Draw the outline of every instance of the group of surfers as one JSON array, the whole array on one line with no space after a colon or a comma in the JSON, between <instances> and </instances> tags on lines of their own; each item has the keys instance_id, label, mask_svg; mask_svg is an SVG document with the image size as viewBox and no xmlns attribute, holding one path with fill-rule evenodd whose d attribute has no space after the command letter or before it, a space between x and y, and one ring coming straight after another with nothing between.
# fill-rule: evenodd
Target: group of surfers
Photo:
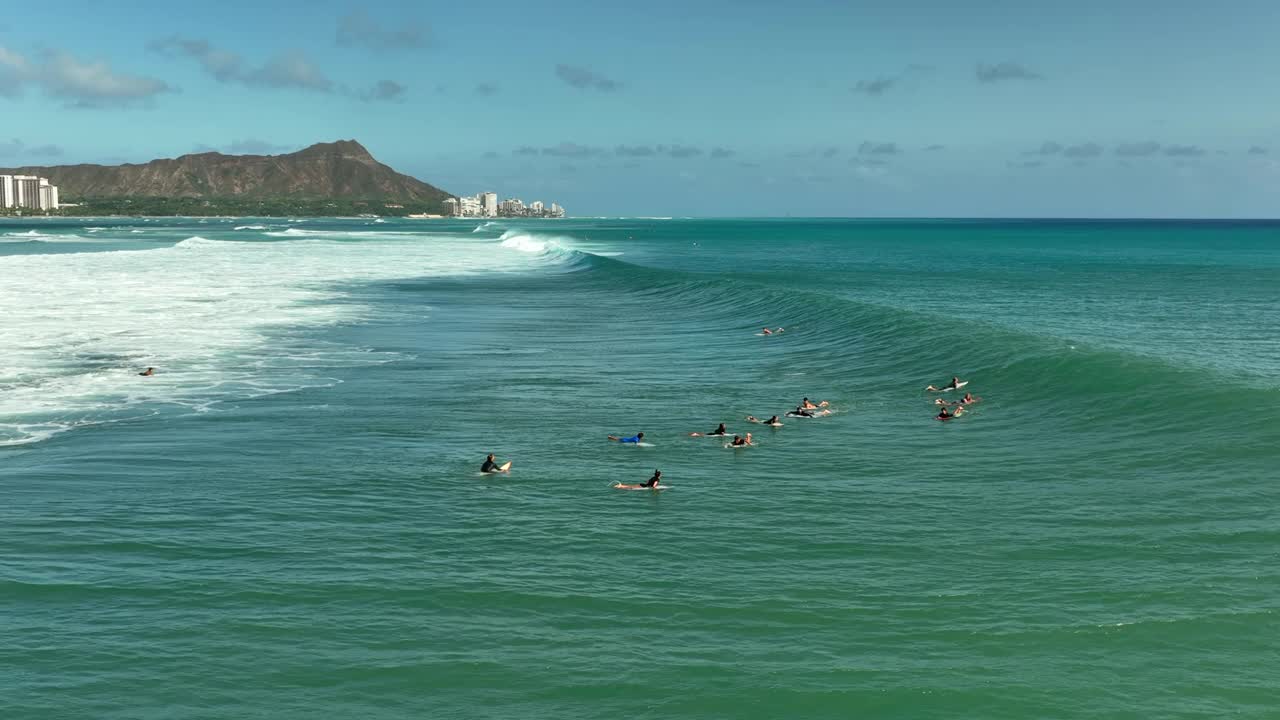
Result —
<instances>
[{"instance_id":1,"label":"group of surfers","mask_svg":"<svg viewBox=\"0 0 1280 720\"><path fill-rule=\"evenodd\" d=\"M966 407L982 400L967 391L959 400L952 402L937 397L934 402L939 407L938 420L948 420L963 415ZM806 396L793 410L785 413L785 417L810 418L831 414L828 400L814 403ZM655 468L654 474L644 483L618 483L612 486L617 489L637 490L642 489L661 489L662 472ZM511 461L499 466L493 454L489 454L481 468L483 473L496 473L510 471ZM954 376L949 383L940 387L932 385L926 387L927 392L947 392L963 388L969 383ZM619 443L639 445L644 442L645 432L638 432L631 436L609 435L607 440ZM752 433L748 432L743 436L735 434L725 448L755 446ZM689 437L730 437L726 425L723 421L713 430L707 433L691 432ZM764 421L750 414L745 418L749 422L778 428L784 425L776 414Z\"/></svg>"},{"instance_id":2,"label":"group of surfers","mask_svg":"<svg viewBox=\"0 0 1280 720\"><path fill-rule=\"evenodd\" d=\"M966 392L960 400L953 402L949 402L942 398L935 399L934 404L940 406L939 413L934 417L938 420L943 421L961 416L965 412L966 406L979 402L981 398L973 396L971 392ZM925 388L927 392L946 392L959 389L967 385L969 381L962 381L957 377L953 377L949 384L939 387L930 385Z\"/></svg>"},{"instance_id":3,"label":"group of surfers","mask_svg":"<svg viewBox=\"0 0 1280 720\"><path fill-rule=\"evenodd\" d=\"M813 402L805 396L794 410L784 413L788 417L813 418L831 413L828 401ZM655 470L653 476L643 484L633 484L617 483L613 487L617 489L661 489L661 470ZM482 465L481 473L500 473L509 471L512 463L498 464L494 454L489 454ZM607 440L623 444L640 445L644 443L645 433L641 431L631 436L608 435ZM752 433L748 432L744 436L735 434L725 448L752 447L756 445ZM728 438L730 434L724 422L718 424L717 428L707 433L693 432L689 433L689 437L721 437ZM776 428L784 426L776 413L767 420L762 420L749 414L746 418L748 422L766 425Z\"/></svg>"},{"instance_id":4,"label":"group of surfers","mask_svg":"<svg viewBox=\"0 0 1280 720\"><path fill-rule=\"evenodd\" d=\"M811 418L831 413L828 400L814 403L805 397L795 410L785 413L790 417L806 417ZM661 471L655 469L654 474L647 482L638 484L617 483L612 486L616 489L633 490L650 489L661 490ZM731 441L725 445L726 448L755 447L752 432L746 432L745 436L734 434ZM721 422L716 429L706 433L694 432L689 433L689 437L730 437L725 423ZM628 437L611 435L607 436L608 440L625 444L641 444L644 439L644 432L638 432L633 436ZM777 415L773 415L765 421L748 414L746 421L766 425L776 428L784 426Z\"/></svg>"}]
</instances>

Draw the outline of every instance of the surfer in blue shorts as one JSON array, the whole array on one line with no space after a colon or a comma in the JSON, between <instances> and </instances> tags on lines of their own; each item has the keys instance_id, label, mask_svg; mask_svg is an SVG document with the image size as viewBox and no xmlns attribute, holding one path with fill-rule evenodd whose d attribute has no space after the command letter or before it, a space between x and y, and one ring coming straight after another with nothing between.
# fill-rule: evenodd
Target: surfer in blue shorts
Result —
<instances>
[{"instance_id":1,"label":"surfer in blue shorts","mask_svg":"<svg viewBox=\"0 0 1280 720\"><path fill-rule=\"evenodd\" d=\"M644 432L640 432L631 437L608 436L608 440L628 444L639 444L644 438Z\"/></svg>"}]
</instances>

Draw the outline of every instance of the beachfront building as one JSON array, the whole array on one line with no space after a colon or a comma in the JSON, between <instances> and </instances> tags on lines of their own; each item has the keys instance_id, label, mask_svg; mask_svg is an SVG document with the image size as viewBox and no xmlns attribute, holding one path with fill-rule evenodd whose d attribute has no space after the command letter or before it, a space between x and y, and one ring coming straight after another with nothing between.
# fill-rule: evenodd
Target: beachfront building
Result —
<instances>
[{"instance_id":1,"label":"beachfront building","mask_svg":"<svg viewBox=\"0 0 1280 720\"><path fill-rule=\"evenodd\" d=\"M460 216L465 217L481 217L481 202L479 196L474 197L463 197L459 198L459 204Z\"/></svg>"},{"instance_id":2,"label":"beachfront building","mask_svg":"<svg viewBox=\"0 0 1280 720\"><path fill-rule=\"evenodd\" d=\"M59 196L57 186L51 184L47 179L34 176L14 175L0 175L0 209L25 209L41 211L56 210L59 206Z\"/></svg>"},{"instance_id":3,"label":"beachfront building","mask_svg":"<svg viewBox=\"0 0 1280 720\"><path fill-rule=\"evenodd\" d=\"M488 218L501 217L564 218L565 214L564 208L553 202L548 208L539 200L526 206L521 199L508 199L499 201L497 194L492 192L484 192L470 197L447 198L444 202L446 216L455 217L483 217Z\"/></svg>"}]
</instances>

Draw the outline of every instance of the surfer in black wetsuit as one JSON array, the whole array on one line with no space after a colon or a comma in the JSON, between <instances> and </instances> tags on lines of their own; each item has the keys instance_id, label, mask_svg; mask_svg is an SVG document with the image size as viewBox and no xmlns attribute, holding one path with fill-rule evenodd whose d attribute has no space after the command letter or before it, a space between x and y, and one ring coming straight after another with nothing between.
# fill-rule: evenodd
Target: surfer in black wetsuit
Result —
<instances>
[{"instance_id":1,"label":"surfer in black wetsuit","mask_svg":"<svg viewBox=\"0 0 1280 720\"><path fill-rule=\"evenodd\" d=\"M953 377L950 383L940 388L930 385L925 389L928 391L939 392L952 390L956 389L960 386L961 382L959 378L953 376Z\"/></svg>"},{"instance_id":2,"label":"surfer in black wetsuit","mask_svg":"<svg viewBox=\"0 0 1280 720\"><path fill-rule=\"evenodd\" d=\"M797 408L790 414L797 416L813 418L815 415L801 406L797 406Z\"/></svg>"},{"instance_id":3,"label":"surfer in black wetsuit","mask_svg":"<svg viewBox=\"0 0 1280 720\"><path fill-rule=\"evenodd\" d=\"M715 436L724 436L728 435L725 423L720 423L714 431L704 434L694 432L689 434L692 437L699 437L704 436L708 437Z\"/></svg>"},{"instance_id":4,"label":"surfer in black wetsuit","mask_svg":"<svg viewBox=\"0 0 1280 720\"><path fill-rule=\"evenodd\" d=\"M654 474L649 480L642 484L630 484L618 483L613 486L616 489L632 490L647 489L660 489L659 484L661 480L661 471L655 469Z\"/></svg>"},{"instance_id":5,"label":"surfer in black wetsuit","mask_svg":"<svg viewBox=\"0 0 1280 720\"><path fill-rule=\"evenodd\" d=\"M494 473L501 472L500 467L496 462L494 454L489 454L484 462L482 466L481 472L486 473Z\"/></svg>"},{"instance_id":6,"label":"surfer in black wetsuit","mask_svg":"<svg viewBox=\"0 0 1280 720\"><path fill-rule=\"evenodd\" d=\"M735 435L731 445L735 447L750 446L754 444L752 440L749 432L745 438Z\"/></svg>"},{"instance_id":7,"label":"surfer in black wetsuit","mask_svg":"<svg viewBox=\"0 0 1280 720\"><path fill-rule=\"evenodd\" d=\"M145 372L138 373L140 376L149 377L154 375L154 368L148 367Z\"/></svg>"}]
</instances>

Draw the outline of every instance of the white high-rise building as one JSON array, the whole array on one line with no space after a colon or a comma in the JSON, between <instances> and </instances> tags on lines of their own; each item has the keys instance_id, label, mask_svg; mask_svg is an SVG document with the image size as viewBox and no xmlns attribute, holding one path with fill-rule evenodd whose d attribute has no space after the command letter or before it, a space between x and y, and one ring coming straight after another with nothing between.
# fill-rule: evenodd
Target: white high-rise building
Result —
<instances>
[{"instance_id":1,"label":"white high-rise building","mask_svg":"<svg viewBox=\"0 0 1280 720\"><path fill-rule=\"evenodd\" d=\"M460 212L460 216L465 217L481 217L481 206L479 197L463 197L459 198Z\"/></svg>"},{"instance_id":2,"label":"white high-rise building","mask_svg":"<svg viewBox=\"0 0 1280 720\"><path fill-rule=\"evenodd\" d=\"M27 209L47 211L56 209L60 207L58 188L46 179L34 176L12 175L0 175L0 209Z\"/></svg>"},{"instance_id":3,"label":"white high-rise building","mask_svg":"<svg viewBox=\"0 0 1280 720\"><path fill-rule=\"evenodd\" d=\"M495 192L485 192L477 196L480 200L483 217L496 217L498 209L497 196Z\"/></svg>"},{"instance_id":4,"label":"white high-rise building","mask_svg":"<svg viewBox=\"0 0 1280 720\"><path fill-rule=\"evenodd\" d=\"M15 188L16 202L15 207L29 209L40 209L40 178L33 176L14 176L13 181Z\"/></svg>"},{"instance_id":5,"label":"white high-rise building","mask_svg":"<svg viewBox=\"0 0 1280 720\"><path fill-rule=\"evenodd\" d=\"M543 212L544 208L544 204L540 201L534 201L529 205L529 209L531 213L539 215Z\"/></svg>"},{"instance_id":6,"label":"white high-rise building","mask_svg":"<svg viewBox=\"0 0 1280 720\"><path fill-rule=\"evenodd\" d=\"M552 203L550 207L549 213L550 217L556 218L560 218L564 217L565 213L564 209L556 203Z\"/></svg>"}]
</instances>

